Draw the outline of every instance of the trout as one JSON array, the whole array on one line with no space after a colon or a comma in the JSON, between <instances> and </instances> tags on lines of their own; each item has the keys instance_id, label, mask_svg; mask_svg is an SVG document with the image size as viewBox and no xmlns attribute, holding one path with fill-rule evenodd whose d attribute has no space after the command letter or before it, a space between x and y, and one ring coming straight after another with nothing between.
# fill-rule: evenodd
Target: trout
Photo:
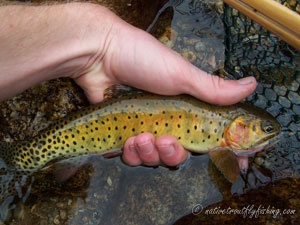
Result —
<instances>
[{"instance_id":1,"label":"trout","mask_svg":"<svg viewBox=\"0 0 300 225\"><path fill-rule=\"evenodd\" d=\"M280 124L266 112L258 108L243 103L239 103L231 106L220 106L208 104L188 95L164 96L139 91L132 93L120 92L113 97L105 100L99 104L89 106L52 123L49 127L31 140L18 142L0 144L0 156L6 165L6 169L30 175L42 168L50 162L86 154L103 154L122 147L128 138L144 132L150 132L156 137L168 134L174 136L187 150L198 153L210 153L212 160L231 182L235 182L238 175L230 175L236 172L238 164L231 162L234 157L226 155L229 151L232 155L245 155L265 149L277 141L280 131Z\"/></svg>"}]
</instances>

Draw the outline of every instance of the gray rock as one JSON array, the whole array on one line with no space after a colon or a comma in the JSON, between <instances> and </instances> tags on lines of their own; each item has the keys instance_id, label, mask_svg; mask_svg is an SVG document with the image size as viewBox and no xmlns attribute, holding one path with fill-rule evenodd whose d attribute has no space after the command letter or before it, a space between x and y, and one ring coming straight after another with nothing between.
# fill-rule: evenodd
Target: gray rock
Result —
<instances>
[{"instance_id":1,"label":"gray rock","mask_svg":"<svg viewBox=\"0 0 300 225\"><path fill-rule=\"evenodd\" d=\"M282 107L279 103L271 101L271 107L267 108L267 110L272 116L276 117L280 112L282 108Z\"/></svg>"},{"instance_id":2,"label":"gray rock","mask_svg":"<svg viewBox=\"0 0 300 225\"><path fill-rule=\"evenodd\" d=\"M284 86L274 86L274 91L279 95L284 96L286 94L287 90L288 89Z\"/></svg>"},{"instance_id":3,"label":"gray rock","mask_svg":"<svg viewBox=\"0 0 300 225\"><path fill-rule=\"evenodd\" d=\"M265 109L267 107L267 103L268 101L264 96L260 95L258 95L258 98L254 104L256 106L260 108Z\"/></svg>"},{"instance_id":4,"label":"gray rock","mask_svg":"<svg viewBox=\"0 0 300 225\"><path fill-rule=\"evenodd\" d=\"M286 113L277 117L278 122L283 126L287 126L290 122L292 119L292 114L290 113Z\"/></svg>"},{"instance_id":5,"label":"gray rock","mask_svg":"<svg viewBox=\"0 0 300 225\"><path fill-rule=\"evenodd\" d=\"M274 100L272 101L276 100L277 96L277 94L271 89L266 89L265 92L265 97L269 100Z\"/></svg>"},{"instance_id":6,"label":"gray rock","mask_svg":"<svg viewBox=\"0 0 300 225\"><path fill-rule=\"evenodd\" d=\"M293 107L293 111L298 115L300 115L300 105L294 104Z\"/></svg>"},{"instance_id":7,"label":"gray rock","mask_svg":"<svg viewBox=\"0 0 300 225\"><path fill-rule=\"evenodd\" d=\"M296 104L298 104L299 106L300 102L300 95L298 93L291 91L290 91L288 95L289 100L293 103Z\"/></svg>"},{"instance_id":8,"label":"gray rock","mask_svg":"<svg viewBox=\"0 0 300 225\"><path fill-rule=\"evenodd\" d=\"M279 98L279 102L283 107L288 108L291 106L291 102L286 98L281 96Z\"/></svg>"}]
</instances>

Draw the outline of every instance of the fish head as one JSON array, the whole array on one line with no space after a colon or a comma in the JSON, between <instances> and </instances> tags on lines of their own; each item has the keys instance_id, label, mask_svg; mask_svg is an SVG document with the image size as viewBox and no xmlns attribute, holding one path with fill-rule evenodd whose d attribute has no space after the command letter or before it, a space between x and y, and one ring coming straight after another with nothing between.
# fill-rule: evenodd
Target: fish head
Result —
<instances>
[{"instance_id":1,"label":"fish head","mask_svg":"<svg viewBox=\"0 0 300 225\"><path fill-rule=\"evenodd\" d=\"M232 151L238 155L246 155L263 150L276 144L279 140L281 127L279 123L270 115L265 113L261 115L257 115L249 114L245 113L236 117L225 129L224 136L226 143Z\"/></svg>"}]
</instances>

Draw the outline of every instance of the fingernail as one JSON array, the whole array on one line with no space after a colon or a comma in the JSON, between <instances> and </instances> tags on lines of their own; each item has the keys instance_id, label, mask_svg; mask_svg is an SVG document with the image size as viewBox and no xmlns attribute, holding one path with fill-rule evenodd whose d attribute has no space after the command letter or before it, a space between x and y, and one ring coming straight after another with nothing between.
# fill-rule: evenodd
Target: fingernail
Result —
<instances>
[{"instance_id":1,"label":"fingernail","mask_svg":"<svg viewBox=\"0 0 300 225\"><path fill-rule=\"evenodd\" d=\"M243 85L247 85L255 82L255 78L253 77L247 77L237 80L238 83Z\"/></svg>"},{"instance_id":2,"label":"fingernail","mask_svg":"<svg viewBox=\"0 0 300 225\"><path fill-rule=\"evenodd\" d=\"M173 145L163 145L161 146L157 146L160 153L163 155L167 157L169 157L173 155L174 155L175 151L175 149Z\"/></svg>"},{"instance_id":3,"label":"fingernail","mask_svg":"<svg viewBox=\"0 0 300 225\"><path fill-rule=\"evenodd\" d=\"M138 144L137 147L138 147L140 152L144 154L151 154L153 152L154 148L153 144L151 143L153 142L144 142L146 143Z\"/></svg>"}]
</instances>

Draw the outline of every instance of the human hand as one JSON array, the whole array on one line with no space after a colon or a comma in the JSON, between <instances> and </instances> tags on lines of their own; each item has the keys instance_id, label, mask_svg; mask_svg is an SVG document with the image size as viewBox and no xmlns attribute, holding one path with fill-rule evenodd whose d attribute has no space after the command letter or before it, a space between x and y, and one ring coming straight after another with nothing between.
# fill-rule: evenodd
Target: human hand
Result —
<instances>
[{"instance_id":1,"label":"human hand","mask_svg":"<svg viewBox=\"0 0 300 225\"><path fill-rule=\"evenodd\" d=\"M95 103L100 102L103 98L103 93L105 89L114 84L124 84L152 92L164 95L174 95L183 93L187 93L205 101L216 104L225 105L236 103L249 95L255 89L256 85L255 79L251 77L236 81L223 79L206 73L202 71L183 59L179 54L171 50L163 45L149 34L126 23L112 14L110 21L115 21L107 36L107 44L105 52L97 53L103 57L92 64L89 71L75 78L75 81L84 89L87 96L91 103ZM166 135L155 139L153 135L149 133L144 133L137 136L129 138L126 142L124 148L123 160L130 165L138 165L143 164L151 166L163 163L170 166L174 166L179 164L186 160L188 154L173 136Z\"/></svg>"}]
</instances>

